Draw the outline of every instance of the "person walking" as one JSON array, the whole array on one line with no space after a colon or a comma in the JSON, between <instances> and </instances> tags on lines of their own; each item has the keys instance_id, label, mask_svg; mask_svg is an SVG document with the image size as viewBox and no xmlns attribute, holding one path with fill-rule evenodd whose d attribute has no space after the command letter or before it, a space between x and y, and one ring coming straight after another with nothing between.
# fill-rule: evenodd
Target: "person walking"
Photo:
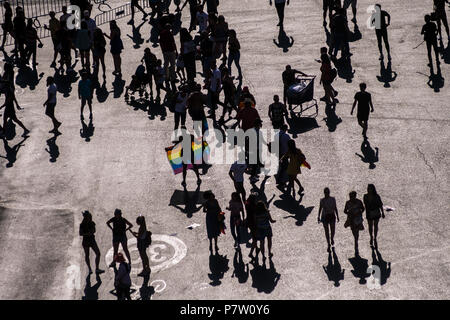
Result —
<instances>
[{"instance_id":1,"label":"person walking","mask_svg":"<svg viewBox=\"0 0 450 320\"><path fill-rule=\"evenodd\" d=\"M288 161L287 157L282 157L287 153L289 149L288 144L291 138L287 132L289 127L285 124L280 127L280 131L275 135L275 141L278 140L279 148L279 163L277 172L276 177L276 183L278 187L283 188L285 187L285 174L287 170L288 166Z\"/></svg>"},{"instance_id":2,"label":"person walking","mask_svg":"<svg viewBox=\"0 0 450 320\"><path fill-rule=\"evenodd\" d=\"M330 196L330 190L327 186L324 190L324 197L320 201L318 216L318 223L322 222L324 229L328 247L326 252L330 253L332 245L334 248L335 223L339 221L338 211L335 198Z\"/></svg>"},{"instance_id":3,"label":"person walking","mask_svg":"<svg viewBox=\"0 0 450 320\"><path fill-rule=\"evenodd\" d=\"M143 16L143 18L141 19L145 21L148 15L145 11L139 4L139 0L131 0L131 19L132 20L128 21L128 24L133 25L134 23L134 18L136 9L137 9L142 12Z\"/></svg>"},{"instance_id":4,"label":"person walking","mask_svg":"<svg viewBox=\"0 0 450 320\"><path fill-rule=\"evenodd\" d=\"M269 105L268 115L272 123L273 128L276 129L280 129L283 124L285 124L284 120L286 119L286 122L288 122L288 113L284 104L279 101L279 97L278 95L274 95L273 99L273 103Z\"/></svg>"},{"instance_id":5,"label":"person walking","mask_svg":"<svg viewBox=\"0 0 450 320\"><path fill-rule=\"evenodd\" d=\"M14 87L8 86L6 88L5 98L5 102L0 108L1 110L4 106L5 110L3 116L3 134L6 134L5 129L6 131L6 126L9 120L11 120L18 124L19 126L23 128L24 132L22 136L23 137L27 136L30 131L24 125L20 120L18 120L14 106L15 105L18 110L24 109L20 107L16 99L14 91Z\"/></svg>"},{"instance_id":6,"label":"person walking","mask_svg":"<svg viewBox=\"0 0 450 320\"><path fill-rule=\"evenodd\" d=\"M337 93L333 88L332 84L334 80L337 75L337 70L331 67L331 62L329 58L328 54L325 53L321 55L321 62L322 64L320 69L321 71L321 75L320 82L323 86L325 94L325 96L319 100L326 102L327 105L335 105L339 101L335 98Z\"/></svg>"},{"instance_id":7,"label":"person walking","mask_svg":"<svg viewBox=\"0 0 450 320\"><path fill-rule=\"evenodd\" d=\"M192 31L196 29L196 18L197 12L199 5L199 1L197 0L186 0L182 6L181 5L180 11L180 13L189 2L190 18L190 22L189 31Z\"/></svg>"},{"instance_id":8,"label":"person walking","mask_svg":"<svg viewBox=\"0 0 450 320\"><path fill-rule=\"evenodd\" d=\"M166 88L169 89L171 83L172 87L172 91L176 91L176 84L175 86L176 74L175 70L176 64L176 57L178 53L176 45L173 34L171 30L171 26L168 22L162 30L159 35L159 41L161 49L163 54L164 62L164 68L166 75Z\"/></svg>"},{"instance_id":9,"label":"person walking","mask_svg":"<svg viewBox=\"0 0 450 320\"><path fill-rule=\"evenodd\" d=\"M83 120L84 118L83 112L86 104L87 103L89 108L90 114L89 118L92 119L93 115L92 110L92 105L93 91L92 82L90 78L89 79L88 74L86 71L82 72L81 77L82 78L79 82L78 87L78 94L80 101L81 99L81 104L80 119Z\"/></svg>"},{"instance_id":10,"label":"person walking","mask_svg":"<svg viewBox=\"0 0 450 320\"><path fill-rule=\"evenodd\" d=\"M279 24L278 22L277 26L283 27L284 19L284 14L285 6L288 5L289 5L289 0L274 0L275 5L277 12L277 13L279 20ZM269 3L271 7L272 5L272 0L269 0Z\"/></svg>"},{"instance_id":11,"label":"person walking","mask_svg":"<svg viewBox=\"0 0 450 320\"><path fill-rule=\"evenodd\" d=\"M19 58L21 64L22 63L26 62L26 53L25 48L26 34L25 29L26 31L26 24L24 12L22 7L18 6L16 9L16 14L13 20L13 28L15 44L15 56Z\"/></svg>"},{"instance_id":12,"label":"person walking","mask_svg":"<svg viewBox=\"0 0 450 320\"><path fill-rule=\"evenodd\" d=\"M75 44L76 47L79 51L80 52L82 68L87 72L90 73L90 56L91 44L91 40L88 28L86 21L82 21L81 24L81 29L77 31L76 39Z\"/></svg>"},{"instance_id":13,"label":"person walking","mask_svg":"<svg viewBox=\"0 0 450 320\"><path fill-rule=\"evenodd\" d=\"M248 166L245 162L245 154L241 153L239 153L241 159L240 159L234 162L231 166L229 171L229 175L232 180L233 181L236 192L242 196L242 199L245 203L246 199L246 192L244 186L244 174L246 171Z\"/></svg>"},{"instance_id":14,"label":"person walking","mask_svg":"<svg viewBox=\"0 0 450 320\"><path fill-rule=\"evenodd\" d=\"M438 31L435 23L431 21L431 16L429 15L425 15L424 20L425 20L425 24L422 28L421 33L422 34L424 35L424 39L426 43L427 47L428 57L429 62L428 66L429 66L432 71L433 69L432 56L431 52L432 48L434 49L436 60L437 69L439 70L440 68L440 63L438 51L437 39Z\"/></svg>"},{"instance_id":15,"label":"person walking","mask_svg":"<svg viewBox=\"0 0 450 320\"><path fill-rule=\"evenodd\" d=\"M262 254L263 260L264 262L266 258L265 253L265 240L267 237L268 247L269 259L273 257L272 248L272 238L273 234L272 232L271 223L275 223L277 220L273 220L268 209L263 201L258 201L256 205L256 214L255 216L257 232L257 238L260 242L260 250ZM255 259L258 260L258 252Z\"/></svg>"},{"instance_id":16,"label":"person walking","mask_svg":"<svg viewBox=\"0 0 450 320\"><path fill-rule=\"evenodd\" d=\"M298 174L301 174L301 164L305 161L305 157L301 150L296 147L295 140L288 140L288 151L281 159L282 162L286 158L289 162L287 168L287 172L289 179L289 189L292 193L293 198L295 199L295 181L299 187L299 192L298 190L299 196L303 194L304 189L297 177Z\"/></svg>"},{"instance_id":17,"label":"person walking","mask_svg":"<svg viewBox=\"0 0 450 320\"><path fill-rule=\"evenodd\" d=\"M391 17L388 12L384 11L386 10L381 10L381 6L380 4L376 4L376 5L379 9L380 15L380 29L376 28L375 30L380 54L380 60L383 60L384 58L382 47L382 41L384 41L385 47L388 54L388 60L391 61L390 48L388 37L387 27L389 26L391 21Z\"/></svg>"},{"instance_id":18,"label":"person walking","mask_svg":"<svg viewBox=\"0 0 450 320\"><path fill-rule=\"evenodd\" d=\"M359 235L359 231L364 230L362 214L365 209L362 201L357 198L357 194L354 190L349 193L349 199L345 205L344 212L347 216L347 219L344 225L345 229L350 226L352 233L354 237L354 241L355 255L358 256L359 254L358 243Z\"/></svg>"},{"instance_id":19,"label":"person walking","mask_svg":"<svg viewBox=\"0 0 450 320\"><path fill-rule=\"evenodd\" d=\"M54 53L52 62L50 66L51 67L56 67L56 61L59 51L58 44L59 46L58 36L57 38L58 32L61 27L60 21L56 18L56 14L54 11L50 11L49 14L50 18L49 23L49 25L44 25L44 28L50 31L51 36L53 45L53 49Z\"/></svg>"},{"instance_id":20,"label":"person walking","mask_svg":"<svg viewBox=\"0 0 450 320\"><path fill-rule=\"evenodd\" d=\"M206 201L204 204L203 210L206 214L206 222L207 234L209 241L210 245L209 246L209 250L212 255L213 251L212 244L214 239L216 255L219 250L217 243L218 237L220 234L219 216L222 211L219 204L214 195L211 191L206 191L204 194L204 198Z\"/></svg>"},{"instance_id":21,"label":"person walking","mask_svg":"<svg viewBox=\"0 0 450 320\"><path fill-rule=\"evenodd\" d=\"M185 70L186 70L188 84L192 84L194 82L196 75L196 45L192 37L189 32L186 28L182 28L180 32L181 55Z\"/></svg>"},{"instance_id":22,"label":"person walking","mask_svg":"<svg viewBox=\"0 0 450 320\"><path fill-rule=\"evenodd\" d=\"M253 260L257 256L259 252L259 248L257 246L257 232L256 217L257 193L251 193L245 203L245 207L246 215L245 223L249 230L251 235L252 241L251 248L250 252L248 256ZM253 251L257 252L255 256L253 256Z\"/></svg>"},{"instance_id":23,"label":"person walking","mask_svg":"<svg viewBox=\"0 0 450 320\"><path fill-rule=\"evenodd\" d=\"M237 111L236 102L236 92L237 90L233 80L234 80L234 77L231 77L227 68L225 66L221 71L222 78L221 82L224 95L223 110L219 123L225 123L225 114L228 113L228 116L231 120L231 114L233 110Z\"/></svg>"},{"instance_id":24,"label":"person walking","mask_svg":"<svg viewBox=\"0 0 450 320\"><path fill-rule=\"evenodd\" d=\"M242 80L242 72L240 64L240 50L241 48L239 40L238 40L236 31L234 29L230 29L228 33L229 37L228 44L228 48L229 52L228 57L228 70L231 77L232 73L232 65L234 61L234 63L238 71L238 75L237 80Z\"/></svg>"},{"instance_id":25,"label":"person walking","mask_svg":"<svg viewBox=\"0 0 450 320\"><path fill-rule=\"evenodd\" d=\"M217 65L214 61L211 65L211 70L212 72L209 85L208 88L208 96L209 106L213 117L215 120L215 110L217 109L217 105L219 102L219 98L220 92L222 88L222 76L220 71L217 67Z\"/></svg>"},{"instance_id":26,"label":"person walking","mask_svg":"<svg viewBox=\"0 0 450 320\"><path fill-rule=\"evenodd\" d=\"M143 266L143 270L137 276L148 276L151 271L149 262L149 258L146 251L151 244L151 237L152 233L149 231L147 229L145 217L141 215L139 215L136 220L136 223L139 227L138 232L133 232L130 228L130 232L137 238L137 247Z\"/></svg>"},{"instance_id":27,"label":"person walking","mask_svg":"<svg viewBox=\"0 0 450 320\"><path fill-rule=\"evenodd\" d=\"M4 1L3 4L4 10L3 14L4 14L3 22L2 24L3 34L2 43L0 47L0 50L3 50L5 45L7 36L9 34L14 40L14 26L12 18L13 14L13 12L10 4L8 1Z\"/></svg>"},{"instance_id":28,"label":"person walking","mask_svg":"<svg viewBox=\"0 0 450 320\"><path fill-rule=\"evenodd\" d=\"M46 107L45 113L52 121L54 127L53 130L49 131L49 133L55 133L59 130L58 129L61 124L55 117L54 112L55 114L55 108L57 101L57 88L53 77L49 76L46 83L47 87L48 87L47 92L47 99L42 106Z\"/></svg>"},{"instance_id":29,"label":"person walking","mask_svg":"<svg viewBox=\"0 0 450 320\"><path fill-rule=\"evenodd\" d=\"M376 190L375 186L372 184L368 184L367 193L363 196L363 200L366 212L366 217L368 224L369 228L370 242L370 246L377 249L378 247L377 241L378 227L378 223L381 216L384 220L385 216L383 206L381 199Z\"/></svg>"},{"instance_id":30,"label":"person walking","mask_svg":"<svg viewBox=\"0 0 450 320\"><path fill-rule=\"evenodd\" d=\"M445 4L447 3L450 4L450 0L433 0L434 6L434 12L437 23L439 38L439 39L442 44L442 34L441 23L443 24L449 41L450 43L450 38L449 27L446 12L446 8Z\"/></svg>"},{"instance_id":31,"label":"person walking","mask_svg":"<svg viewBox=\"0 0 450 320\"><path fill-rule=\"evenodd\" d=\"M103 72L103 79L106 80L105 54L106 52L106 40L101 29L100 28L96 28L94 32L93 43L93 56L94 64L93 73L96 78L98 78L98 73L100 68L100 64L101 64Z\"/></svg>"},{"instance_id":32,"label":"person walking","mask_svg":"<svg viewBox=\"0 0 450 320\"><path fill-rule=\"evenodd\" d=\"M120 243L131 267L131 257L128 249L127 242L126 231L131 229L133 226L127 219L123 218L121 209L115 209L114 217L107 221L107 226L112 230L113 236L113 252L115 257L118 253L118 248ZM113 262L109 267L112 267L116 264Z\"/></svg>"},{"instance_id":33,"label":"person walking","mask_svg":"<svg viewBox=\"0 0 450 320\"><path fill-rule=\"evenodd\" d=\"M116 291L118 301L119 300L131 300L130 291L132 282L130 276L131 268L131 264L126 263L122 253L119 253L114 256L114 260L112 264L115 274L114 284ZM119 263L119 268L116 267L116 263Z\"/></svg>"},{"instance_id":34,"label":"person walking","mask_svg":"<svg viewBox=\"0 0 450 320\"><path fill-rule=\"evenodd\" d=\"M295 74L300 74L304 76L308 76L307 75L300 71L292 68L290 65L286 65L285 69L282 74L283 86L284 86L283 91L283 102L286 106L287 102L287 94L289 87L296 83L296 79ZM289 104L289 110L292 111L292 104Z\"/></svg>"},{"instance_id":35,"label":"person walking","mask_svg":"<svg viewBox=\"0 0 450 320\"><path fill-rule=\"evenodd\" d=\"M349 47L349 43L348 36L349 32L348 23L346 16L346 9L339 8L333 16L330 25L333 42L332 47L333 47L332 54L332 58L336 59L338 50L341 50L341 57L345 59L349 58L351 55Z\"/></svg>"},{"instance_id":36,"label":"person walking","mask_svg":"<svg viewBox=\"0 0 450 320\"><path fill-rule=\"evenodd\" d=\"M110 47L111 45L110 51L113 57L114 65L115 70L114 70L112 74L116 76L120 76L122 75L121 70L121 53L124 48L123 43L121 39L121 31L117 24L115 20L111 20L113 21L110 21L110 35L104 34L109 40L110 38Z\"/></svg>"},{"instance_id":37,"label":"person walking","mask_svg":"<svg viewBox=\"0 0 450 320\"><path fill-rule=\"evenodd\" d=\"M245 219L244 208L239 192L232 192L231 199L227 208L230 212L230 227L232 236L234 240L234 248L240 251L240 243L241 239L240 235L241 235L240 229L242 225L242 221Z\"/></svg>"},{"instance_id":38,"label":"person walking","mask_svg":"<svg viewBox=\"0 0 450 320\"><path fill-rule=\"evenodd\" d=\"M367 87L365 83L360 83L360 92L355 93L354 101L351 112L351 115L353 115L353 112L356 105L358 105L357 113L357 117L359 125L363 128L362 134L365 139L367 139L368 120L370 112L374 112L374 109L372 101L371 94L365 91Z\"/></svg>"},{"instance_id":39,"label":"person walking","mask_svg":"<svg viewBox=\"0 0 450 320\"><path fill-rule=\"evenodd\" d=\"M219 0L204 0L202 4L202 6L204 6L206 2L207 8L208 15L209 14L213 14L211 15L218 14L218 10Z\"/></svg>"},{"instance_id":40,"label":"person walking","mask_svg":"<svg viewBox=\"0 0 450 320\"><path fill-rule=\"evenodd\" d=\"M32 64L33 70L36 70L37 61L37 46L38 48L37 42L39 42L39 46L42 47L43 45L38 35L36 30L33 26L33 21L31 18L27 20L27 25L25 31L25 45L26 43L25 49L26 55L25 59L27 64L28 64L30 58L32 58Z\"/></svg>"},{"instance_id":41,"label":"person walking","mask_svg":"<svg viewBox=\"0 0 450 320\"><path fill-rule=\"evenodd\" d=\"M104 270L99 268L101 254L95 239L95 235L96 231L95 224L92 219L92 215L88 210L82 212L83 218L82 222L80 223L79 230L79 235L83 237L82 244L85 254L85 261L88 267L89 273L90 275L92 272L90 261L90 249L92 248L95 254L95 267L96 265L95 273L98 274L104 273Z\"/></svg>"}]
</instances>

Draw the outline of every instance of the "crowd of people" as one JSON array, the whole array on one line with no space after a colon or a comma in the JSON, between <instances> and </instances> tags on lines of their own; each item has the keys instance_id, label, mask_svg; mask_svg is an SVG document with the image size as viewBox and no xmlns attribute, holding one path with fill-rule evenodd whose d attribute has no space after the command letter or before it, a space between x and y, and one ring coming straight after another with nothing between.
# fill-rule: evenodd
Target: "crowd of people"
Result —
<instances>
[{"instance_id":1,"label":"crowd of people","mask_svg":"<svg viewBox=\"0 0 450 320\"><path fill-rule=\"evenodd\" d=\"M176 133L172 138L173 144L192 137L186 127L187 113L194 124L193 130L200 138L208 129L207 118L213 119L214 125L227 129L229 120L235 120L233 127L244 131L261 129L262 123L255 97L247 86L241 87L244 79L240 63L241 47L237 31L231 28L223 15L219 15L219 0L198 0L174 1L176 8L173 14L163 1L150 1L151 13L132 0L130 26L135 24L137 10L141 12L143 21L150 17L158 33L158 42L162 55L160 60L150 48L146 48L125 93L126 98L138 91L148 93L147 100L163 103L174 113L174 129ZM78 84L78 96L81 105L80 118L84 120L84 109L87 103L89 110L89 119L93 119L93 92L99 81L100 67L106 80L105 56L107 49L107 39L114 64L112 75L122 77L122 54L124 50L120 28L113 19L109 24L109 33L104 32L91 17L91 7L85 6L79 30L69 28L67 22L71 15L64 6L58 19L55 12L50 12L47 28L50 32L53 45L53 59L51 65L59 75L76 73L72 65L73 57L81 60L80 80ZM272 223L276 222L271 215L266 201L260 200L260 195L245 190L245 174L250 175L249 181L253 186L258 180L264 160L257 157L257 163L250 163L249 149L247 145L236 162L231 165L229 175L235 188L226 209L230 212L229 226L236 250L240 250L241 235L249 230L251 245L249 256L256 262L260 252L264 261L272 258ZM1 83L1 93L5 95L2 135L10 119L22 127L26 137L30 132L16 116L14 106L21 109L15 95L14 68L29 65L37 69L37 49L43 45L31 18L26 19L23 8L16 7L15 18L9 2L3 2L4 14L2 51L7 35L15 40L12 61L5 63ZM280 143L278 173L274 176L280 190L295 199L297 194L302 198L305 190L299 179L302 167L308 167L305 155L288 133L292 107L287 98L288 89L296 82L296 74L307 75L287 65L281 76L283 84L283 100L276 94L267 111L274 129L280 129L276 136ZM332 85L338 73L331 63L337 64L337 53L341 50L341 59L349 59L351 55L348 36L347 7L352 7L353 19L356 23L356 1L323 0L324 27L328 16L331 32L330 46L320 49L321 81L325 94L321 99L329 106L336 106L338 92ZM143 268L139 276L149 276L150 264L146 251L151 242L151 232L147 230L145 219L142 215L137 218L138 232L132 231L133 226L117 208L113 216L107 223L113 234L114 261L109 266L115 269L117 294L120 299L130 299L130 281L131 259L127 244L127 230L136 238ZM355 254L358 255L358 234L364 229L362 214L365 210L370 234L370 246L377 248L378 220L384 217L383 204L373 184L369 184L362 202L352 190L344 209L347 219L344 226L351 228L355 241ZM218 237L226 230L225 215L213 192L205 192L203 205L210 253L219 252ZM427 14L422 32L428 47L428 54L432 68L431 49L435 50L438 69L437 34L441 36L441 22L449 34L444 2L435 0L436 9L433 16ZM318 222L323 223L329 252L334 245L335 223L339 222L338 207L328 188L325 188L318 214ZM88 250L94 250L97 275L105 272L99 268L100 251L95 240L95 225L89 212L85 210L80 228L88 269L92 272ZM357 117L364 139L367 139L369 113L374 112L371 94L366 91L366 83L360 83L360 91L356 93L351 114L357 106ZM57 133L62 123L55 118L57 91L54 76L47 78L47 99L44 103L45 113L53 123L52 133ZM387 29L391 22L390 15L378 5L381 13L381 28L376 30L380 59L384 59L382 41L388 56L391 61ZM176 15L181 13L189 5L190 22L188 28L175 29L173 23ZM274 0L281 28L284 24L284 9L290 0ZM196 175L198 187L202 182L192 150L184 150L192 153L191 166ZM183 167L182 187L187 188L186 177L189 168L187 162ZM201 66L202 83L197 80L197 59ZM216 119L216 111L220 105L223 109L220 119ZM119 252L119 243L126 257ZM267 255L264 247L267 238ZM175 40L179 33L179 43ZM432 18L438 22L437 27Z\"/></svg>"}]
</instances>

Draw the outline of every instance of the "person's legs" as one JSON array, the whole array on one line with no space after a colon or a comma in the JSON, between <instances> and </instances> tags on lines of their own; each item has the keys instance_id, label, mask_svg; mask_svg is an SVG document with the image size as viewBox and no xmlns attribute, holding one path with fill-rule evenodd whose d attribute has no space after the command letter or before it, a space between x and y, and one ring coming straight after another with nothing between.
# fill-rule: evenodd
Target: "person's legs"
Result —
<instances>
[{"instance_id":1,"label":"person's legs","mask_svg":"<svg viewBox=\"0 0 450 320\"><path fill-rule=\"evenodd\" d=\"M267 237L268 241L268 249L269 257L272 257L273 256L272 251L272 236L269 236Z\"/></svg>"},{"instance_id":2,"label":"person's legs","mask_svg":"<svg viewBox=\"0 0 450 320\"><path fill-rule=\"evenodd\" d=\"M432 57L431 55L432 43L428 41L426 43L427 47L427 51L429 63L429 67L432 68L433 64L432 66Z\"/></svg>"},{"instance_id":3,"label":"person's legs","mask_svg":"<svg viewBox=\"0 0 450 320\"><path fill-rule=\"evenodd\" d=\"M437 68L439 68L438 64L439 65L440 64L439 55L437 41L436 41L432 44L434 49L436 62Z\"/></svg>"},{"instance_id":4,"label":"person's legs","mask_svg":"<svg viewBox=\"0 0 450 320\"><path fill-rule=\"evenodd\" d=\"M239 231L235 223L235 219L231 214L230 217L230 224L231 234L235 242L235 245L238 241L237 236L237 233L239 233Z\"/></svg>"},{"instance_id":5,"label":"person's legs","mask_svg":"<svg viewBox=\"0 0 450 320\"><path fill-rule=\"evenodd\" d=\"M264 237L261 241L260 239L260 250L262 254L263 259L265 259L265 239ZM258 253L257 254L258 256Z\"/></svg>"},{"instance_id":6,"label":"person's legs","mask_svg":"<svg viewBox=\"0 0 450 320\"><path fill-rule=\"evenodd\" d=\"M25 131L29 131L24 125L17 117L15 114L10 117L15 123L16 123Z\"/></svg>"},{"instance_id":7,"label":"person's legs","mask_svg":"<svg viewBox=\"0 0 450 320\"><path fill-rule=\"evenodd\" d=\"M175 122L174 129L175 130L177 130L178 129L181 115L179 112L175 112L174 117Z\"/></svg>"},{"instance_id":8,"label":"person's legs","mask_svg":"<svg viewBox=\"0 0 450 320\"><path fill-rule=\"evenodd\" d=\"M96 270L100 270L99 266L101 255L100 251L96 242L95 244L92 248L96 256L95 259Z\"/></svg>"},{"instance_id":9,"label":"person's legs","mask_svg":"<svg viewBox=\"0 0 450 320\"><path fill-rule=\"evenodd\" d=\"M333 247L334 243L335 227L335 222L334 220L330 223L331 239L331 244Z\"/></svg>"},{"instance_id":10,"label":"person's legs","mask_svg":"<svg viewBox=\"0 0 450 320\"><path fill-rule=\"evenodd\" d=\"M181 113L181 126L182 128L185 127L186 121L186 112L182 112L184 113Z\"/></svg>"},{"instance_id":11,"label":"person's legs","mask_svg":"<svg viewBox=\"0 0 450 320\"><path fill-rule=\"evenodd\" d=\"M296 176L295 178L295 182L298 184L299 188L299 192L301 193L304 189L301 184L298 178Z\"/></svg>"},{"instance_id":12,"label":"person's legs","mask_svg":"<svg viewBox=\"0 0 450 320\"><path fill-rule=\"evenodd\" d=\"M217 245L218 237L216 236L215 235L214 239L216 254L218 250L219 252L218 243Z\"/></svg>"},{"instance_id":13,"label":"person's legs","mask_svg":"<svg viewBox=\"0 0 450 320\"><path fill-rule=\"evenodd\" d=\"M83 118L83 113L86 102L86 98L82 97L81 100L81 106L80 117Z\"/></svg>"},{"instance_id":14,"label":"person's legs","mask_svg":"<svg viewBox=\"0 0 450 320\"><path fill-rule=\"evenodd\" d=\"M125 238L125 240L121 242L122 248L128 260L128 263L131 264L131 258L127 245L127 241Z\"/></svg>"},{"instance_id":15,"label":"person's legs","mask_svg":"<svg viewBox=\"0 0 450 320\"><path fill-rule=\"evenodd\" d=\"M90 264L90 256L89 247L87 246L83 246L83 247L85 254L85 260L87 267L88 265L89 273L93 272L92 271Z\"/></svg>"},{"instance_id":16,"label":"person's legs","mask_svg":"<svg viewBox=\"0 0 450 320\"><path fill-rule=\"evenodd\" d=\"M359 251L358 248L358 242L359 234L359 230L352 228L352 232L354 237L354 243L355 253L357 256Z\"/></svg>"},{"instance_id":17,"label":"person's legs","mask_svg":"<svg viewBox=\"0 0 450 320\"><path fill-rule=\"evenodd\" d=\"M390 57L390 47L388 37L387 29L384 29L383 34L383 38L387 53L388 53L388 57Z\"/></svg>"},{"instance_id":18,"label":"person's legs","mask_svg":"<svg viewBox=\"0 0 450 320\"><path fill-rule=\"evenodd\" d=\"M275 5L277 12L279 20L279 26L282 26L284 21L284 12L285 4L284 2L282 3L275 3Z\"/></svg>"},{"instance_id":19,"label":"person's legs","mask_svg":"<svg viewBox=\"0 0 450 320\"><path fill-rule=\"evenodd\" d=\"M92 98L88 98L87 101L90 113L90 118L92 118Z\"/></svg>"},{"instance_id":20,"label":"person's legs","mask_svg":"<svg viewBox=\"0 0 450 320\"><path fill-rule=\"evenodd\" d=\"M369 219L367 220L368 224L369 231L370 241L370 246L374 245L373 244L373 227L374 223L373 220L369 220Z\"/></svg>"},{"instance_id":21,"label":"person's legs","mask_svg":"<svg viewBox=\"0 0 450 320\"><path fill-rule=\"evenodd\" d=\"M377 219L373 221L373 228L374 242L374 246L377 247L377 240L378 228L378 224L379 220Z\"/></svg>"},{"instance_id":22,"label":"person's legs","mask_svg":"<svg viewBox=\"0 0 450 320\"><path fill-rule=\"evenodd\" d=\"M375 32L376 30L376 35L377 39L378 47L380 54L380 56L383 56L382 47L382 34L381 30L376 29Z\"/></svg>"},{"instance_id":23,"label":"person's legs","mask_svg":"<svg viewBox=\"0 0 450 320\"><path fill-rule=\"evenodd\" d=\"M295 196L295 186L294 182L295 180L295 176L293 175L289 175L289 189L292 193L293 195L294 198Z\"/></svg>"},{"instance_id":24,"label":"person's legs","mask_svg":"<svg viewBox=\"0 0 450 320\"><path fill-rule=\"evenodd\" d=\"M237 79L242 79L242 72L240 64L240 52L237 52L235 55L234 61L237 69L238 69L238 75L239 75ZM231 73L230 74L231 76Z\"/></svg>"},{"instance_id":25,"label":"person's legs","mask_svg":"<svg viewBox=\"0 0 450 320\"><path fill-rule=\"evenodd\" d=\"M325 222L323 222L323 223L325 234L326 239L328 247L328 252L330 249L330 245L331 247L330 243L329 228L329 224Z\"/></svg>"}]
</instances>

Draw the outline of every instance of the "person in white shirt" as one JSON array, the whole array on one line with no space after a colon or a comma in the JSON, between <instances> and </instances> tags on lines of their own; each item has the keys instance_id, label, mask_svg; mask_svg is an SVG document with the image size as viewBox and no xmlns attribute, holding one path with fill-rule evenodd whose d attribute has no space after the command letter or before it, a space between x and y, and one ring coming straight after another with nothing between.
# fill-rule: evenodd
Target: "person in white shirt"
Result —
<instances>
[{"instance_id":1,"label":"person in white shirt","mask_svg":"<svg viewBox=\"0 0 450 320\"><path fill-rule=\"evenodd\" d=\"M289 5L289 0L274 0L279 20L279 22L277 26L283 27L284 19L284 10L286 5ZM272 6L272 0L269 0L270 6Z\"/></svg>"},{"instance_id":2,"label":"person in white shirt","mask_svg":"<svg viewBox=\"0 0 450 320\"><path fill-rule=\"evenodd\" d=\"M243 161L239 161L239 160L234 162L231 166L229 171L229 175L233 181L237 193L238 192L242 197L242 201L244 201L245 203L246 197L246 192L244 186L244 173L245 173L247 169L247 164ZM241 157L244 158L244 154L242 154ZM243 163L238 163L241 162Z\"/></svg>"},{"instance_id":3,"label":"person in white shirt","mask_svg":"<svg viewBox=\"0 0 450 320\"><path fill-rule=\"evenodd\" d=\"M320 203L318 215L318 223L322 222L324 227L326 239L328 246L327 252L331 252L331 246L335 247L334 246L335 223L339 221L338 211L335 198L330 196L330 191L327 186L324 190L325 197L320 200ZM331 242L329 241L331 237Z\"/></svg>"},{"instance_id":4,"label":"person in white shirt","mask_svg":"<svg viewBox=\"0 0 450 320\"><path fill-rule=\"evenodd\" d=\"M55 84L54 79L53 77L49 76L47 79L47 87L48 87L47 91L48 95L47 99L44 103L43 106L47 108L46 109L45 114L52 120L54 128L53 130L49 131L49 133L56 133L61 123L56 119L54 114L57 101L56 94L57 96L57 88Z\"/></svg>"}]
</instances>

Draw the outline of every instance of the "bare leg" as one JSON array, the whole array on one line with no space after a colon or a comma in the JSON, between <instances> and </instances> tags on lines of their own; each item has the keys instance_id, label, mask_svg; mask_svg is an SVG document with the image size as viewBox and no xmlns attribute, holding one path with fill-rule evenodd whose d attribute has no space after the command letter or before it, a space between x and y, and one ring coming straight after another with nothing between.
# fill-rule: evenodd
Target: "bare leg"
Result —
<instances>
[{"instance_id":1,"label":"bare leg","mask_svg":"<svg viewBox=\"0 0 450 320\"><path fill-rule=\"evenodd\" d=\"M83 246L83 247L85 254L85 260L87 267L88 265L89 273L92 273L92 270L90 264L90 256L89 247L85 246Z\"/></svg>"},{"instance_id":2,"label":"bare leg","mask_svg":"<svg viewBox=\"0 0 450 320\"><path fill-rule=\"evenodd\" d=\"M124 251L129 263L131 264L131 258L127 245L127 241L125 241L121 243L122 245L122 247Z\"/></svg>"}]
</instances>

